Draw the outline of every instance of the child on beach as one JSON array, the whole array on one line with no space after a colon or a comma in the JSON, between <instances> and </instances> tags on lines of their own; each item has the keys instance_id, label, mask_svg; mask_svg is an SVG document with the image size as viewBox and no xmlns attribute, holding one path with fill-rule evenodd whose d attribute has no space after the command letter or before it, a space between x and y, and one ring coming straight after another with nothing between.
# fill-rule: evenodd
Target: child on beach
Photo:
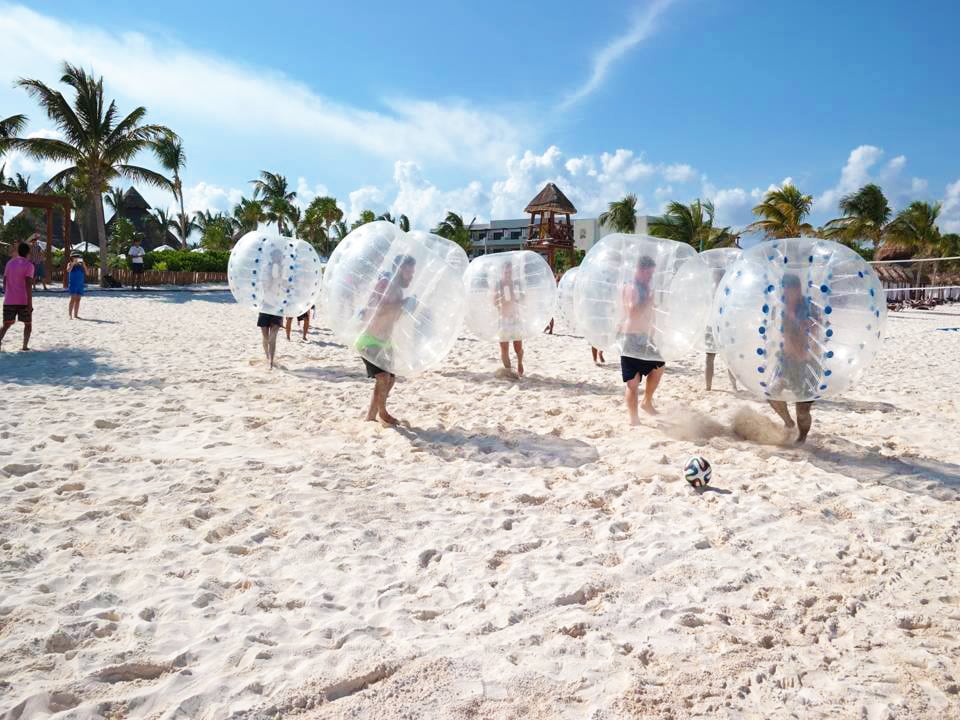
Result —
<instances>
[{"instance_id":1,"label":"child on beach","mask_svg":"<svg viewBox=\"0 0 960 720\"><path fill-rule=\"evenodd\" d=\"M646 256L639 258L632 280L623 288L621 297L623 316L619 329L621 344L621 362L622 378L625 385L625 401L631 425L639 425L638 406L651 415L657 414L652 401L654 393L663 375L665 362L639 359L629 355L645 351L650 346L650 338L654 331L655 312L652 282L655 263L652 258ZM643 403L639 403L639 384L646 375Z\"/></svg>"},{"instance_id":2,"label":"child on beach","mask_svg":"<svg viewBox=\"0 0 960 720\"><path fill-rule=\"evenodd\" d=\"M510 356L510 338L517 335L522 329L522 323L520 319L520 290L513 281L512 272L512 264L508 263L504 265L501 278L496 282L494 304L498 311L499 335L509 339L500 343L501 360L504 370L508 373L513 374ZM517 361L517 367L516 376L523 376L524 372L523 359L523 340L513 339L513 346Z\"/></svg>"},{"instance_id":3,"label":"child on beach","mask_svg":"<svg viewBox=\"0 0 960 720\"><path fill-rule=\"evenodd\" d=\"M70 319L79 319L79 310L80 302L85 290L86 269L82 257L77 254L73 254L68 269L68 289L70 296L68 306L68 312Z\"/></svg>"},{"instance_id":4,"label":"child on beach","mask_svg":"<svg viewBox=\"0 0 960 720\"><path fill-rule=\"evenodd\" d=\"M4 268L4 293L2 326L0 326L0 349L2 349L2 340L11 326L19 319L24 324L22 351L29 351L28 343L32 330L32 297L34 278L34 265L28 258L32 249L29 244L22 242L18 246L18 257L11 259Z\"/></svg>"},{"instance_id":5,"label":"child on beach","mask_svg":"<svg viewBox=\"0 0 960 720\"><path fill-rule=\"evenodd\" d=\"M385 426L397 426L401 422L387 412L386 403L396 380L395 375L381 367L387 364L393 351L392 338L394 327L404 309L416 304L416 299L412 297L404 298L403 290L409 287L413 279L416 267L416 259L408 255L399 255L394 258L392 271L379 279L361 316L367 323L355 345L365 365L368 377L376 381L366 417L367 421L378 421Z\"/></svg>"}]
</instances>

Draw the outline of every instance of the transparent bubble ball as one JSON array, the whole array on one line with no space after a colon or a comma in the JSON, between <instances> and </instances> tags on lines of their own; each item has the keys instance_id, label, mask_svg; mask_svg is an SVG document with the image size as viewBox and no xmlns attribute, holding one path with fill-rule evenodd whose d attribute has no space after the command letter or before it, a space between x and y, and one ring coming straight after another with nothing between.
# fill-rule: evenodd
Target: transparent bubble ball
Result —
<instances>
[{"instance_id":1,"label":"transparent bubble ball","mask_svg":"<svg viewBox=\"0 0 960 720\"><path fill-rule=\"evenodd\" d=\"M293 317L303 314L313 305L321 285L321 264L316 251L305 241L279 235L276 231L259 229L246 234L238 240L231 252L228 267L228 281L231 292L238 303L263 313L280 316Z\"/></svg>"},{"instance_id":2,"label":"transparent bubble ball","mask_svg":"<svg viewBox=\"0 0 960 720\"><path fill-rule=\"evenodd\" d=\"M837 395L852 385L867 369L881 344L886 320L886 302L882 284L871 266L853 250L835 241L808 238L770 240L743 252L741 258L729 267L715 297L714 330L724 359L742 385L765 399L801 402Z\"/></svg>"}]
</instances>

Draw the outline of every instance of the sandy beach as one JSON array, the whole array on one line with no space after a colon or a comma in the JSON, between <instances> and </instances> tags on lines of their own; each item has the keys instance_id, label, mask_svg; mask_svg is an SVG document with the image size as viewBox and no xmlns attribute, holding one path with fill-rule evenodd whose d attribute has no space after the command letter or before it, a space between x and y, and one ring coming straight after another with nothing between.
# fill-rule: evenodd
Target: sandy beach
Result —
<instances>
[{"instance_id":1,"label":"sandy beach","mask_svg":"<svg viewBox=\"0 0 960 720\"><path fill-rule=\"evenodd\" d=\"M35 301L34 353L19 354L20 325L9 331L0 365L0 718L23 718L596 718L960 718L960 400L960 306L891 314L883 347L864 382L840 398L817 403L807 447L787 445L773 412L746 394L732 393L720 360L713 393L702 391L702 356L669 366L656 399L663 415L627 427L617 358L597 368L584 341L563 329L527 342L526 379L498 379L496 346L462 336L441 368L397 385L389 407L410 426L395 431L361 421L371 388L360 359L319 324L306 342L279 340L277 370L266 371L253 312L235 305L228 292L88 294L79 321L68 321L66 296L42 294ZM694 453L713 463L713 488L698 494L681 477L682 464Z\"/></svg>"}]
</instances>

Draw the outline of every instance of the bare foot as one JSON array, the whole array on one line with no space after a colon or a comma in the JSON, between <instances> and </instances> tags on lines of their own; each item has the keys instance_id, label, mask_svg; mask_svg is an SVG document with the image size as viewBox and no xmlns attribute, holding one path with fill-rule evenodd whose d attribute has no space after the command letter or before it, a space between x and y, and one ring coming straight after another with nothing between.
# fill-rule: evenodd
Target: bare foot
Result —
<instances>
[{"instance_id":1,"label":"bare foot","mask_svg":"<svg viewBox=\"0 0 960 720\"><path fill-rule=\"evenodd\" d=\"M522 361L518 360L517 371L517 375L519 376L523 376L524 374L524 369Z\"/></svg>"},{"instance_id":2,"label":"bare foot","mask_svg":"<svg viewBox=\"0 0 960 720\"><path fill-rule=\"evenodd\" d=\"M26 352L30 351L30 348L26 347L22 347L21 350L21 352Z\"/></svg>"},{"instance_id":3,"label":"bare foot","mask_svg":"<svg viewBox=\"0 0 960 720\"><path fill-rule=\"evenodd\" d=\"M638 415L635 415L630 418L630 423L629 421L630 426L639 426L640 424L640 420Z\"/></svg>"},{"instance_id":4,"label":"bare foot","mask_svg":"<svg viewBox=\"0 0 960 720\"><path fill-rule=\"evenodd\" d=\"M643 402L640 406L645 412L651 415L659 415L658 411L653 406L652 402Z\"/></svg>"},{"instance_id":5,"label":"bare foot","mask_svg":"<svg viewBox=\"0 0 960 720\"><path fill-rule=\"evenodd\" d=\"M391 415L388 412L384 411L379 414L381 424L386 427L390 427L400 425L401 421Z\"/></svg>"}]
</instances>

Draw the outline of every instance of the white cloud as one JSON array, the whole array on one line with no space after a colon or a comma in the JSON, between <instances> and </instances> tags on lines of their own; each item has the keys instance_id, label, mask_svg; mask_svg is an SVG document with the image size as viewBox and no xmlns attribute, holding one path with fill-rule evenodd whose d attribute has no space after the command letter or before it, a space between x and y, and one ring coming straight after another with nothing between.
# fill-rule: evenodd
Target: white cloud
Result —
<instances>
[{"instance_id":1,"label":"white cloud","mask_svg":"<svg viewBox=\"0 0 960 720\"><path fill-rule=\"evenodd\" d=\"M372 210L378 215L385 209L384 204L384 191L378 187L369 185L357 189L349 193L349 208L346 214L345 220L349 223L359 218L360 214L363 210Z\"/></svg>"},{"instance_id":2,"label":"white cloud","mask_svg":"<svg viewBox=\"0 0 960 720\"><path fill-rule=\"evenodd\" d=\"M13 177L18 173L29 179L29 188L33 190L54 175L70 166L70 163L48 160L38 160L18 150L12 150L0 157L0 167L4 167L4 174L9 177ZM28 133L23 137L30 138L36 138L59 139L63 136L56 129L42 128ZM7 115L0 111L0 115Z\"/></svg>"},{"instance_id":3,"label":"white cloud","mask_svg":"<svg viewBox=\"0 0 960 720\"><path fill-rule=\"evenodd\" d=\"M928 188L928 181L925 179L915 177L911 179L911 188L910 190L912 195L919 195L925 193Z\"/></svg>"},{"instance_id":4,"label":"white cloud","mask_svg":"<svg viewBox=\"0 0 960 720\"><path fill-rule=\"evenodd\" d=\"M0 35L4 40L4 61L0 70L0 83L8 87L20 76L56 79L63 57L105 76L112 92L125 101L149 106L151 117L198 123L207 129L255 138L271 137L294 138L326 147L343 147L392 162L398 155L459 166L499 162L518 149L528 130L514 112L510 119L459 100L384 99L384 110L353 107L322 96L303 84L277 71L251 67L187 48L169 39L135 33L116 34L93 26L66 23L20 6L1 6Z\"/></svg>"},{"instance_id":5,"label":"white cloud","mask_svg":"<svg viewBox=\"0 0 960 720\"><path fill-rule=\"evenodd\" d=\"M670 182L686 183L696 179L698 175L694 168L687 164L671 164L663 167L662 172L666 180Z\"/></svg>"},{"instance_id":6,"label":"white cloud","mask_svg":"<svg viewBox=\"0 0 960 720\"><path fill-rule=\"evenodd\" d=\"M947 185L944 198L943 197L941 215L939 221L939 225L942 231L947 232L960 233L960 178L954 182Z\"/></svg>"},{"instance_id":7,"label":"white cloud","mask_svg":"<svg viewBox=\"0 0 960 720\"><path fill-rule=\"evenodd\" d=\"M184 204L186 212L191 215L196 212L203 211L232 213L234 205L240 202L243 195L243 191L233 188L226 189L205 182L201 182L189 187L184 187ZM166 203L172 205L173 201L169 193L163 193ZM152 205L166 208L166 204L160 202L158 206L151 202ZM148 203L151 199L147 197Z\"/></svg>"},{"instance_id":8,"label":"white cloud","mask_svg":"<svg viewBox=\"0 0 960 720\"><path fill-rule=\"evenodd\" d=\"M321 183L310 186L305 177L298 177L296 192L295 204L299 206L304 211L315 198L320 197L329 196L330 193L326 185Z\"/></svg>"},{"instance_id":9,"label":"white cloud","mask_svg":"<svg viewBox=\"0 0 960 720\"><path fill-rule=\"evenodd\" d=\"M561 105L562 109L569 108L597 90L603 83L611 67L620 60L631 50L650 37L656 28L656 22L666 9L673 4L674 0L652 0L642 12L638 13L625 33L615 38L593 56L591 74L585 83L567 95Z\"/></svg>"},{"instance_id":10,"label":"white cloud","mask_svg":"<svg viewBox=\"0 0 960 720\"><path fill-rule=\"evenodd\" d=\"M473 217L488 214L489 198L479 181L473 181L464 188L447 191L442 191L423 177L420 166L412 161L399 161L395 164L394 181L397 188L397 194L390 207L391 213L397 216L404 213L410 219L412 227L427 229L435 225L450 211L460 214L468 224Z\"/></svg>"}]
</instances>

